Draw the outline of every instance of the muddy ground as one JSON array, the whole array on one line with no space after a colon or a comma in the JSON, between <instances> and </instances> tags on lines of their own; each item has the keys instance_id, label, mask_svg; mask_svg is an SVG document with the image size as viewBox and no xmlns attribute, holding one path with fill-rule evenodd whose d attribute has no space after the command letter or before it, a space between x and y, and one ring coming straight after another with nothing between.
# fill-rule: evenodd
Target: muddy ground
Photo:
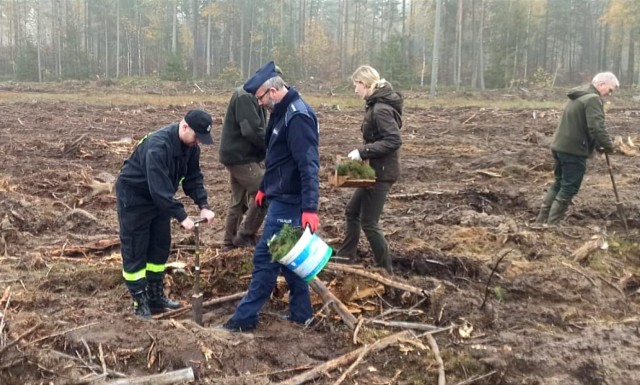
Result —
<instances>
[{"instance_id":1,"label":"muddy ground","mask_svg":"<svg viewBox=\"0 0 640 385\"><path fill-rule=\"evenodd\" d=\"M619 385L640 383L639 278L640 160L633 156L612 156L613 169L631 232L627 235L618 216L606 162L599 155L590 160L583 186L563 226L548 228L533 225L541 197L552 180L552 161L548 146L561 111L460 107L407 108L404 118L402 157L403 178L394 186L381 221L394 256L395 275L387 278L429 291L429 300L354 274L328 268L319 276L356 316L363 320L406 321L451 329L434 334L449 384L506 384ZM235 334L214 328L230 316L238 300L207 307L204 328L192 323L189 312L173 318L144 322L131 316L129 299L121 277L113 182L123 161L141 136L180 117L196 105L212 112L216 119L215 134L218 138L224 103L157 106L101 106L85 103L40 100L35 93L30 102L14 102L10 96L0 102L0 231L0 384L61 384L98 383L120 377L135 377L193 367L199 384L263 384L280 382L397 332L401 329L363 321L356 334L315 296L316 322L306 330L279 318L287 307L286 284L279 285L261 317L259 328L251 334ZM204 150L203 171L217 222L203 229L203 289L205 301L247 290L251 270L251 249L220 251L228 189L227 171L217 162L217 147ZM332 384L348 371L344 384L435 384L438 377L438 362L423 331L415 331L416 339L405 338L380 351L364 355L355 369L347 370L356 356L315 379L315 384ZM333 245L339 244L344 226L343 210L352 190L328 185L335 155L346 155L360 140L361 109L337 108L328 100L315 106L321 123L321 236ZM165 283L172 297L189 304L193 285L193 237L174 224L171 262L178 262ZM609 106L608 121L614 134L635 139L639 109L619 99ZM362 235L357 267L385 276L373 266L367 242ZM604 249L593 250L578 260L571 255L582 246L600 239Z\"/></svg>"}]
</instances>

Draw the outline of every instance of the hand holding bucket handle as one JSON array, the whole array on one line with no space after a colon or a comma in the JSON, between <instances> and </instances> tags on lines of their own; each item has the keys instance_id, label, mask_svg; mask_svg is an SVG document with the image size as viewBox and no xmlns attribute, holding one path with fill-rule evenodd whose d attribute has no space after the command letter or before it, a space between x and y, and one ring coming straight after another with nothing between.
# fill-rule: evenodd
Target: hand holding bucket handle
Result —
<instances>
[{"instance_id":1,"label":"hand holding bucket handle","mask_svg":"<svg viewBox=\"0 0 640 385\"><path fill-rule=\"evenodd\" d=\"M311 231L315 233L316 232L319 225L319 218L316 212L303 212L302 215L301 220L301 224L303 228L307 227L308 226Z\"/></svg>"}]
</instances>

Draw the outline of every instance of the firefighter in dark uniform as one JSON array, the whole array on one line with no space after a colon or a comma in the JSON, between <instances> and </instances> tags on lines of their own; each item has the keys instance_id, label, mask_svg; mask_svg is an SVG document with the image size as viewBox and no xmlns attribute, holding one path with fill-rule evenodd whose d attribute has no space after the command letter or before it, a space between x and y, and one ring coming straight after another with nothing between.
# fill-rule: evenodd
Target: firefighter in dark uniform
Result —
<instances>
[{"instance_id":1,"label":"firefighter in dark uniform","mask_svg":"<svg viewBox=\"0 0 640 385\"><path fill-rule=\"evenodd\" d=\"M182 307L179 303L166 298L163 287L164 269L170 252L171 236L171 218L176 218L187 231L193 230L195 223L188 216L182 203L175 198L179 185L200 209L200 217L210 223L215 215L210 209L199 163L200 153L199 143L213 144L211 133L212 118L207 112L195 109L188 112L182 120L149 134L142 139L133 153L124 163L116 183L116 195L124 279L134 302L134 314L147 319L153 314Z\"/></svg>"}]
</instances>

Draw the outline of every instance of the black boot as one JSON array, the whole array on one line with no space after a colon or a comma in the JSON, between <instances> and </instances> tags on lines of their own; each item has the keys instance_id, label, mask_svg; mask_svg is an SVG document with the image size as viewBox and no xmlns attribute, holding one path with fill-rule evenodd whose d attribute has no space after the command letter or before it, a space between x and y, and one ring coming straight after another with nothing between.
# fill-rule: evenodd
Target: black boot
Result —
<instances>
[{"instance_id":1,"label":"black boot","mask_svg":"<svg viewBox=\"0 0 640 385\"><path fill-rule=\"evenodd\" d=\"M171 300L164 294L163 280L148 280L147 285L148 305L151 313L154 314L161 313L170 310L178 309L183 306L179 303Z\"/></svg>"},{"instance_id":2,"label":"black boot","mask_svg":"<svg viewBox=\"0 0 640 385\"><path fill-rule=\"evenodd\" d=\"M134 314L145 319L151 319L151 312L149 306L147 294L144 290L137 292L131 292L133 300L133 310Z\"/></svg>"}]
</instances>

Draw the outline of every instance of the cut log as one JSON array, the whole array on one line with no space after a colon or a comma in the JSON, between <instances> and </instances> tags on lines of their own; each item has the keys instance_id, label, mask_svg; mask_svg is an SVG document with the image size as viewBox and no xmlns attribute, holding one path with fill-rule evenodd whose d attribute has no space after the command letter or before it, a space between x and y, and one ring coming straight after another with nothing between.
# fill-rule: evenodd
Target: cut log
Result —
<instances>
[{"instance_id":1,"label":"cut log","mask_svg":"<svg viewBox=\"0 0 640 385\"><path fill-rule=\"evenodd\" d=\"M329 262L325 267L330 270L346 272L358 275L372 279L385 285L409 292L415 294L425 297L429 297L429 292L425 290L420 288L395 281L384 277L378 274L369 272L364 270L346 266L338 263Z\"/></svg>"},{"instance_id":2,"label":"cut log","mask_svg":"<svg viewBox=\"0 0 640 385\"><path fill-rule=\"evenodd\" d=\"M576 262L581 262L586 259L589 255L598 249L607 249L608 245L605 238L597 235L577 249L572 253L573 260Z\"/></svg>"},{"instance_id":3,"label":"cut log","mask_svg":"<svg viewBox=\"0 0 640 385\"><path fill-rule=\"evenodd\" d=\"M114 381L108 382L107 385L169 385L179 383L195 381L193 370L190 366L189 368L158 374L140 377L119 379Z\"/></svg>"},{"instance_id":4,"label":"cut log","mask_svg":"<svg viewBox=\"0 0 640 385\"><path fill-rule=\"evenodd\" d=\"M330 291L323 282L316 277L309 282L309 286L320 296L325 304L330 304L343 321L350 329L354 329L357 321L355 317L349 311L343 303L336 297Z\"/></svg>"}]
</instances>

